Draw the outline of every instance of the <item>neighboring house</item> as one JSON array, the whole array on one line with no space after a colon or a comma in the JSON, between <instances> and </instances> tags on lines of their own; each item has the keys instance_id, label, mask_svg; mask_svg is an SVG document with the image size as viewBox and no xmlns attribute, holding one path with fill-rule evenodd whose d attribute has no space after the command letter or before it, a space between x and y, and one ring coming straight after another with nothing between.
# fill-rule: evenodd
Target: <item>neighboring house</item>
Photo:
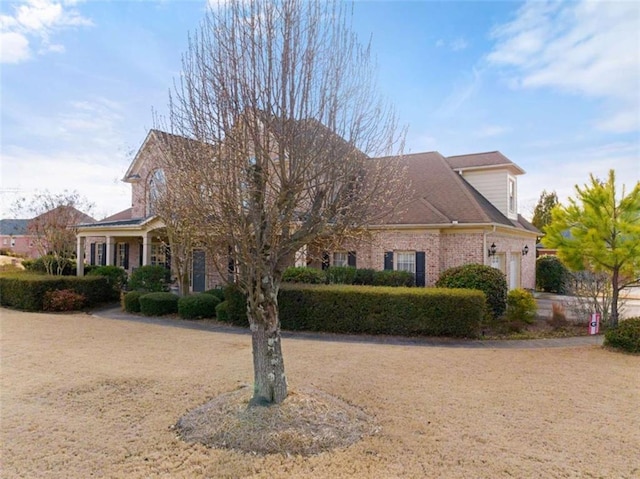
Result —
<instances>
[{"instance_id":1,"label":"neighboring house","mask_svg":"<svg viewBox=\"0 0 640 479\"><path fill-rule=\"evenodd\" d=\"M28 234L27 229L30 219L0 219L0 249L8 251L14 254L21 255L31 258L38 258L38 253L33 242L33 238Z\"/></svg>"},{"instance_id":2,"label":"neighboring house","mask_svg":"<svg viewBox=\"0 0 640 479\"><path fill-rule=\"evenodd\" d=\"M541 233L517 213L517 178L525 172L498 151L485 153L446 157L437 152L409 154L401 158L406 167L411 200L403 212L382 225L370 225L371 238L335 251L321 252L313 256L322 260L298 259L301 264L325 268L331 265L347 265L362 268L408 270L415 274L417 286L433 286L444 269L470 263L486 264L500 269L506 276L510 288L522 287L531 289L535 287L535 255L536 237ZM153 199L167 179L159 165L167 133L151 129L122 180L132 185L132 207L102 221L79 225L77 234L79 254L85 253L85 261L90 264L116 264L130 272L142 265L152 264L170 267L170 252L163 223L153 213ZM224 283L217 270L208 264L205 251L195 249L193 253L192 291L202 291ZM83 275L83 268L78 266L78 274ZM373 161L386 161L382 158Z\"/></svg>"},{"instance_id":3,"label":"neighboring house","mask_svg":"<svg viewBox=\"0 0 640 479\"><path fill-rule=\"evenodd\" d=\"M34 259L41 256L43 251L47 246L46 242L38 240L43 237L37 235L49 230L59 228L64 229L79 223L89 223L96 220L71 206L59 206L30 219L0 219L0 249L12 251L10 252ZM69 231L69 235L65 241L73 241L73 232ZM56 234L58 241L61 241L61 236Z\"/></svg>"}]
</instances>

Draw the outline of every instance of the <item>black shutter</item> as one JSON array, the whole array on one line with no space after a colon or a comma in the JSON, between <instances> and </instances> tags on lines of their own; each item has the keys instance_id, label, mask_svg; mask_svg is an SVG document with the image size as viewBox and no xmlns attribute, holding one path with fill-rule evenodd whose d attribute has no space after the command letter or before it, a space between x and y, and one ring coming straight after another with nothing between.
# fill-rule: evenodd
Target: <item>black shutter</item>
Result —
<instances>
[{"instance_id":1,"label":"black shutter","mask_svg":"<svg viewBox=\"0 0 640 479\"><path fill-rule=\"evenodd\" d=\"M327 270L330 266L330 258L329 253L325 251L325 252L322 253L322 258L321 269L323 270Z\"/></svg>"},{"instance_id":2,"label":"black shutter","mask_svg":"<svg viewBox=\"0 0 640 479\"><path fill-rule=\"evenodd\" d=\"M124 260L122 266L125 270L128 270L129 266L129 243L125 243L124 246Z\"/></svg>"},{"instance_id":3,"label":"black shutter","mask_svg":"<svg viewBox=\"0 0 640 479\"><path fill-rule=\"evenodd\" d=\"M143 266L143 262L144 250L143 244L140 244L139 247L139 266Z\"/></svg>"},{"instance_id":4,"label":"black shutter","mask_svg":"<svg viewBox=\"0 0 640 479\"><path fill-rule=\"evenodd\" d=\"M102 243L101 245L102 253L101 264L102 266L106 265L106 257L107 247L106 243Z\"/></svg>"},{"instance_id":5,"label":"black shutter","mask_svg":"<svg viewBox=\"0 0 640 479\"><path fill-rule=\"evenodd\" d=\"M117 255L118 251L118 243L114 243L113 252L113 266L118 265L118 259Z\"/></svg>"},{"instance_id":6,"label":"black shutter","mask_svg":"<svg viewBox=\"0 0 640 479\"><path fill-rule=\"evenodd\" d=\"M96 257L96 243L91 243L90 246L90 263L91 265L95 265Z\"/></svg>"},{"instance_id":7,"label":"black shutter","mask_svg":"<svg viewBox=\"0 0 640 479\"><path fill-rule=\"evenodd\" d=\"M426 259L425 252L419 250L416 254L416 271L415 278L416 286L420 287L424 287L426 283Z\"/></svg>"},{"instance_id":8,"label":"black shutter","mask_svg":"<svg viewBox=\"0 0 640 479\"><path fill-rule=\"evenodd\" d=\"M393 265L393 252L385 252L384 255L384 270L393 270L394 266Z\"/></svg>"},{"instance_id":9,"label":"black shutter","mask_svg":"<svg viewBox=\"0 0 640 479\"><path fill-rule=\"evenodd\" d=\"M349 251L348 254L348 266L352 267L356 267L356 252L354 251Z\"/></svg>"}]
</instances>

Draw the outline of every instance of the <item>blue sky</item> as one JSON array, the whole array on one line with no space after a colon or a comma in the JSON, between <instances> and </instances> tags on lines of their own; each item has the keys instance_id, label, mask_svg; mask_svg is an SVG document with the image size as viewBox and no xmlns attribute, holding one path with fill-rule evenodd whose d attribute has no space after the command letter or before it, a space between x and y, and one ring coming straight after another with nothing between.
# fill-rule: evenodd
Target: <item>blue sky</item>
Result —
<instances>
[{"instance_id":1,"label":"blue sky","mask_svg":"<svg viewBox=\"0 0 640 479\"><path fill-rule=\"evenodd\" d=\"M585 185L591 172L601 178L613 167L620 183L632 187L640 178L640 2L504 2L356 1L352 25L364 42L371 38L378 65L380 89L396 107L400 121L408 126L406 152L439 151L446 156L466 153L499 150L528 173L519 178L519 210L529 217L543 189L557 192L562 202L574 194L574 185ZM10 207L15 198L39 191L76 190L95 204L93 215L99 219L131 206L129 186L119 181L153 123L152 109L164 113L173 79L179 75L181 54L186 48L188 31L193 33L204 13L207 1L159 1L6 0L0 3L1 147L1 217L11 216Z\"/></svg>"}]
</instances>

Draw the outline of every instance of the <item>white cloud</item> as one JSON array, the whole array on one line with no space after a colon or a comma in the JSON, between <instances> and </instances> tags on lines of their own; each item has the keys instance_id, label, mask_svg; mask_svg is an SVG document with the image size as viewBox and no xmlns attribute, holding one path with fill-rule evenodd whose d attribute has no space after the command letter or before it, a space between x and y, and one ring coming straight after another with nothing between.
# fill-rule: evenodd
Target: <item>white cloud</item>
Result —
<instances>
[{"instance_id":1,"label":"white cloud","mask_svg":"<svg viewBox=\"0 0 640 479\"><path fill-rule=\"evenodd\" d=\"M511 83L522 88L536 88L551 87L570 93L602 100L605 117L599 120L595 126L603 130L617 132L628 132L640 129L640 5L635 2L583 2L529 2L521 7L514 20L493 30L492 35L497 41L494 49L487 57L488 62L495 65L505 65L513 68Z\"/></svg>"},{"instance_id":2,"label":"white cloud","mask_svg":"<svg viewBox=\"0 0 640 479\"><path fill-rule=\"evenodd\" d=\"M0 58L2 63L19 63L30 58L29 41L25 36L16 32L0 32Z\"/></svg>"},{"instance_id":3,"label":"white cloud","mask_svg":"<svg viewBox=\"0 0 640 479\"><path fill-rule=\"evenodd\" d=\"M458 38L450 43L450 46L453 51L459 51L465 49L468 45L468 43L462 38Z\"/></svg>"},{"instance_id":4,"label":"white cloud","mask_svg":"<svg viewBox=\"0 0 640 479\"><path fill-rule=\"evenodd\" d=\"M37 44L36 49L39 54L44 54L49 52L64 53L64 45L50 43L50 36L61 30L76 27L94 25L91 20L83 16L73 7L77 2L73 0L27 0L14 9L13 15L0 15L0 27L2 31L2 48L0 52L0 63L17 63L28 60L31 56L32 42Z\"/></svg>"}]
</instances>

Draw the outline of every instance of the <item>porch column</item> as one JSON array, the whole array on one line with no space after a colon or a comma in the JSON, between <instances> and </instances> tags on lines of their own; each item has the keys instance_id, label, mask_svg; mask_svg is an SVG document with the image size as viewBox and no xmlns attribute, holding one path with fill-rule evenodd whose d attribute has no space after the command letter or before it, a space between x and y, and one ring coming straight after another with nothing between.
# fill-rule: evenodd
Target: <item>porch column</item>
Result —
<instances>
[{"instance_id":1,"label":"porch column","mask_svg":"<svg viewBox=\"0 0 640 479\"><path fill-rule=\"evenodd\" d=\"M150 260L151 238L147 233L143 237L143 251L142 266L147 265L150 263L149 258Z\"/></svg>"},{"instance_id":2,"label":"porch column","mask_svg":"<svg viewBox=\"0 0 640 479\"><path fill-rule=\"evenodd\" d=\"M106 265L113 265L113 237L109 236L106 236Z\"/></svg>"},{"instance_id":3,"label":"porch column","mask_svg":"<svg viewBox=\"0 0 640 479\"><path fill-rule=\"evenodd\" d=\"M84 276L84 271L85 241L85 237L77 236L77 247L76 251L77 275L81 277Z\"/></svg>"}]
</instances>

